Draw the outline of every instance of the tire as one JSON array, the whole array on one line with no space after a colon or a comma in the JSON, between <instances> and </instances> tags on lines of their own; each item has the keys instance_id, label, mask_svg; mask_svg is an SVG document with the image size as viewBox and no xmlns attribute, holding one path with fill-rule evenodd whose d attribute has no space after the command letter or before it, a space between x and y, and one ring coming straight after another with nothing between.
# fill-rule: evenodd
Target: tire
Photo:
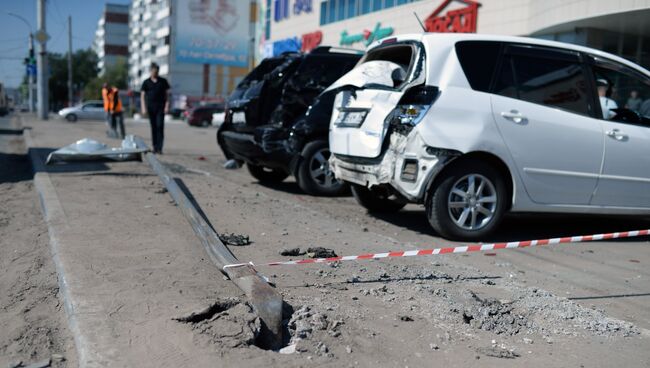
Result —
<instances>
[{"instance_id":1,"label":"tire","mask_svg":"<svg viewBox=\"0 0 650 368\"><path fill-rule=\"evenodd\" d=\"M297 183L302 190L308 194L318 196L336 196L345 194L349 189L347 183L336 179L332 171L330 170L328 160L330 156L329 146L326 140L318 140L309 143L305 146L302 152L302 157L298 165L296 176Z\"/></svg>"},{"instance_id":2,"label":"tire","mask_svg":"<svg viewBox=\"0 0 650 368\"><path fill-rule=\"evenodd\" d=\"M247 163L247 167L250 174L260 182L263 183L277 183L281 182L289 176L289 174L283 171L275 169L271 169L261 166L252 165Z\"/></svg>"},{"instance_id":3,"label":"tire","mask_svg":"<svg viewBox=\"0 0 650 368\"><path fill-rule=\"evenodd\" d=\"M398 197L395 197L384 188L376 188L370 189L364 186L353 184L351 186L353 196L360 205L366 208L368 212L385 213L397 212L407 204L406 200Z\"/></svg>"},{"instance_id":4,"label":"tire","mask_svg":"<svg viewBox=\"0 0 650 368\"><path fill-rule=\"evenodd\" d=\"M65 117L65 119L69 122L76 122L78 118L76 115L77 114L67 114Z\"/></svg>"},{"instance_id":5,"label":"tire","mask_svg":"<svg viewBox=\"0 0 650 368\"><path fill-rule=\"evenodd\" d=\"M208 120L204 120L201 122L201 126L203 127L207 127L211 125L211 122Z\"/></svg>"},{"instance_id":6,"label":"tire","mask_svg":"<svg viewBox=\"0 0 650 368\"><path fill-rule=\"evenodd\" d=\"M436 187L432 188L425 205L429 222L435 231L444 238L468 241L479 241L493 233L501 221L509 203L508 192L506 180L498 170L484 162L474 161L467 161L443 173ZM470 190L472 181L474 190Z\"/></svg>"}]
</instances>

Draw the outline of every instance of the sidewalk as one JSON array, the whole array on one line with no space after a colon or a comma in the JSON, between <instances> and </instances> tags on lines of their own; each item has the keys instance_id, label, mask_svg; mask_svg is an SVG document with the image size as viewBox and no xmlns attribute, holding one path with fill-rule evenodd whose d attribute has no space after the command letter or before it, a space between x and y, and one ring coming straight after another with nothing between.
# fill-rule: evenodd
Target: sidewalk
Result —
<instances>
[{"instance_id":1,"label":"sidewalk","mask_svg":"<svg viewBox=\"0 0 650 368\"><path fill-rule=\"evenodd\" d=\"M185 219L163 191L159 180L143 162L112 163L82 163L44 167L41 162L51 150L64 146L84 137L94 138L106 142L103 123L85 122L73 124L52 120L47 122L23 121L23 127L29 127L26 140L33 158L36 174L35 185L43 207L49 231L51 248L59 276L59 282L75 343L80 367L145 367L220 366L225 360L208 347L194 345L191 329L171 319L207 307L218 297L237 297L242 293L220 273L208 258ZM119 141L108 143L117 146Z\"/></svg>"}]
</instances>

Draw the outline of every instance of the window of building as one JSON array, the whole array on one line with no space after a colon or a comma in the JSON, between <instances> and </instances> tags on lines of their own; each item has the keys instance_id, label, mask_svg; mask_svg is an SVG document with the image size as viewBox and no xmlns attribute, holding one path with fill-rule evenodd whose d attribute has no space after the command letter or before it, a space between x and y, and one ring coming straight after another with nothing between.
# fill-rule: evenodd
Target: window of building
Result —
<instances>
[{"instance_id":1,"label":"window of building","mask_svg":"<svg viewBox=\"0 0 650 368\"><path fill-rule=\"evenodd\" d=\"M361 15L412 2L419 1L421 0L325 0L321 2L321 7L320 24L323 25L334 22L355 17Z\"/></svg>"},{"instance_id":2,"label":"window of building","mask_svg":"<svg viewBox=\"0 0 650 368\"><path fill-rule=\"evenodd\" d=\"M361 14L366 14L370 12L371 10L371 0L362 0L361 9Z\"/></svg>"},{"instance_id":3,"label":"window of building","mask_svg":"<svg viewBox=\"0 0 650 368\"><path fill-rule=\"evenodd\" d=\"M508 97L515 97L521 100L557 108L584 115L591 115L591 108L588 82L584 74L582 66L576 55L573 61L566 53L538 50L537 54L509 53L505 56L495 92Z\"/></svg>"},{"instance_id":4,"label":"window of building","mask_svg":"<svg viewBox=\"0 0 650 368\"><path fill-rule=\"evenodd\" d=\"M326 2L322 2L320 5L320 24L323 25L328 23L327 20L327 7L328 3Z\"/></svg>"}]
</instances>

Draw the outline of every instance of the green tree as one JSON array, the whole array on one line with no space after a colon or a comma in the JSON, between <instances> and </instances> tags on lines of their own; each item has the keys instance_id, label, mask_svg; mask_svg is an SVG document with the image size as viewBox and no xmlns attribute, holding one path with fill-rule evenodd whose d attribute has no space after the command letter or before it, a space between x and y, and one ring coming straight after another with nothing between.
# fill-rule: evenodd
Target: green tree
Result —
<instances>
[{"instance_id":1,"label":"green tree","mask_svg":"<svg viewBox=\"0 0 650 368\"><path fill-rule=\"evenodd\" d=\"M50 105L56 109L65 106L68 102L68 81L67 54L49 53L48 57L49 61L50 76L49 80L50 100ZM97 77L98 70L97 65L98 59L96 54L90 49L81 49L76 51L72 54L73 74L72 78L73 86L84 86L91 80Z\"/></svg>"},{"instance_id":2,"label":"green tree","mask_svg":"<svg viewBox=\"0 0 650 368\"><path fill-rule=\"evenodd\" d=\"M103 84L106 83L119 89L124 89L127 87L128 67L126 60L123 58L119 58L115 64L107 68L105 72L101 77L97 77L88 82L85 87L83 93L84 99L101 99L101 89Z\"/></svg>"}]
</instances>

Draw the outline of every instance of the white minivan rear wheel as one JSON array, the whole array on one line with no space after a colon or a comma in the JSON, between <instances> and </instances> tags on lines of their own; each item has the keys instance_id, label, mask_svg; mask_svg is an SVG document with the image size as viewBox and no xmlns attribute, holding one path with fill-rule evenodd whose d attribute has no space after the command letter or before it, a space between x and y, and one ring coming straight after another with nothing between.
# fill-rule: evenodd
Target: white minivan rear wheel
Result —
<instances>
[{"instance_id":1,"label":"white minivan rear wheel","mask_svg":"<svg viewBox=\"0 0 650 368\"><path fill-rule=\"evenodd\" d=\"M428 220L436 232L445 238L470 241L478 241L484 239L495 231L501 221L508 206L508 192L506 182L500 172L488 164L475 161L465 161L446 171L437 183L425 204Z\"/></svg>"}]
</instances>

